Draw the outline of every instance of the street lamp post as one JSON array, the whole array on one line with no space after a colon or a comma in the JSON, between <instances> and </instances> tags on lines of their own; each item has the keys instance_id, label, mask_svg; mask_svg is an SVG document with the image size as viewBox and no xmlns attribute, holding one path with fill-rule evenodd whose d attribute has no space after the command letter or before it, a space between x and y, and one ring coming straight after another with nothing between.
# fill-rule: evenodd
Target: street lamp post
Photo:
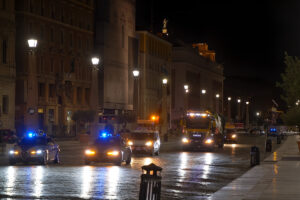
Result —
<instances>
[{"instance_id":1,"label":"street lamp post","mask_svg":"<svg viewBox=\"0 0 300 200\"><path fill-rule=\"evenodd\" d=\"M185 116L188 108L188 97L189 89L189 85L185 84L184 87L185 94L184 97L184 114Z\"/></svg>"},{"instance_id":2,"label":"street lamp post","mask_svg":"<svg viewBox=\"0 0 300 200\"><path fill-rule=\"evenodd\" d=\"M92 75L91 88L91 92L90 97L91 95L90 102L91 107L95 112L96 110L96 116L92 124L91 129L91 133L93 134L97 134L98 122L98 111L99 107L98 102L98 81L98 75L100 59L96 56L91 58L92 68Z\"/></svg>"},{"instance_id":3,"label":"street lamp post","mask_svg":"<svg viewBox=\"0 0 300 200\"><path fill-rule=\"evenodd\" d=\"M237 107L238 113L237 117L238 123L240 121L241 117L241 104L240 106L241 102L241 99L237 99Z\"/></svg>"},{"instance_id":4,"label":"street lamp post","mask_svg":"<svg viewBox=\"0 0 300 200\"><path fill-rule=\"evenodd\" d=\"M231 97L228 97L227 100L228 100L227 107L228 105L227 109L227 113L228 121L231 122Z\"/></svg>"},{"instance_id":5,"label":"street lamp post","mask_svg":"<svg viewBox=\"0 0 300 200\"><path fill-rule=\"evenodd\" d=\"M168 109L167 94L168 79L167 78L163 78L162 81L162 117L161 115L162 119L162 127L161 134L165 136L167 139L168 122L168 116L167 111Z\"/></svg>"},{"instance_id":6,"label":"street lamp post","mask_svg":"<svg viewBox=\"0 0 300 200\"><path fill-rule=\"evenodd\" d=\"M28 70L27 91L27 98L26 113L24 117L24 123L26 127L26 129L36 130L38 127L38 117L37 113L38 97L38 85L36 73L37 69L36 68L36 56L35 54L37 46L38 41L32 38L27 40L28 45L29 49L28 54Z\"/></svg>"},{"instance_id":7,"label":"street lamp post","mask_svg":"<svg viewBox=\"0 0 300 200\"><path fill-rule=\"evenodd\" d=\"M246 124L245 122L246 128L249 128L249 101L244 102L246 103Z\"/></svg>"},{"instance_id":8,"label":"street lamp post","mask_svg":"<svg viewBox=\"0 0 300 200\"><path fill-rule=\"evenodd\" d=\"M133 98L134 96L133 108L135 115L136 119L139 119L140 116L138 115L140 114L139 111L139 79L140 71L137 69L135 69L131 72L133 73L134 81L134 91Z\"/></svg>"},{"instance_id":9,"label":"street lamp post","mask_svg":"<svg viewBox=\"0 0 300 200\"><path fill-rule=\"evenodd\" d=\"M219 113L219 101L220 95L218 94L216 94L216 113Z\"/></svg>"}]
</instances>

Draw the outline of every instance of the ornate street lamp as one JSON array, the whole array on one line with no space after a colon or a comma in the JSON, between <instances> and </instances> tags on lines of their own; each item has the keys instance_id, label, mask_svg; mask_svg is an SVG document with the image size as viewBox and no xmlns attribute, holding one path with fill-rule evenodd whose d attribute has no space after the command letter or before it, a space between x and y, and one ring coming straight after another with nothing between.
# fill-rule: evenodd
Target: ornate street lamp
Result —
<instances>
[{"instance_id":1,"label":"ornate street lamp","mask_svg":"<svg viewBox=\"0 0 300 200\"><path fill-rule=\"evenodd\" d=\"M27 40L29 48L33 49L37 47L37 42L39 42L35 39L31 38L32 39L28 39L28 42Z\"/></svg>"},{"instance_id":2,"label":"ornate street lamp","mask_svg":"<svg viewBox=\"0 0 300 200\"><path fill-rule=\"evenodd\" d=\"M140 71L138 69L134 69L132 72L134 77L137 78L139 77Z\"/></svg>"},{"instance_id":3,"label":"ornate street lamp","mask_svg":"<svg viewBox=\"0 0 300 200\"><path fill-rule=\"evenodd\" d=\"M167 78L163 78L162 81L163 85L166 85L168 83L168 79Z\"/></svg>"},{"instance_id":4,"label":"ornate street lamp","mask_svg":"<svg viewBox=\"0 0 300 200\"><path fill-rule=\"evenodd\" d=\"M218 94L216 94L216 98L219 98L221 96Z\"/></svg>"},{"instance_id":5,"label":"ornate street lamp","mask_svg":"<svg viewBox=\"0 0 300 200\"><path fill-rule=\"evenodd\" d=\"M231 97L228 97L228 101L231 101Z\"/></svg>"},{"instance_id":6,"label":"ornate street lamp","mask_svg":"<svg viewBox=\"0 0 300 200\"><path fill-rule=\"evenodd\" d=\"M204 89L202 89L201 92L202 94L206 94L206 90Z\"/></svg>"}]
</instances>

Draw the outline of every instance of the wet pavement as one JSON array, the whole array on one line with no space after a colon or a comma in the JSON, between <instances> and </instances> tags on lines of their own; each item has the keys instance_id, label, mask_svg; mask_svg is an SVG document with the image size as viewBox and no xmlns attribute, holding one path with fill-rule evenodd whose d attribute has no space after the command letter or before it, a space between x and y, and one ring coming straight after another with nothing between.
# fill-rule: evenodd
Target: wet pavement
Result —
<instances>
[{"instance_id":1,"label":"wet pavement","mask_svg":"<svg viewBox=\"0 0 300 200\"><path fill-rule=\"evenodd\" d=\"M145 156L134 156L131 165L113 166L109 164L97 164L89 166L67 164L42 166L35 165L27 166L0 166L0 198L36 199L138 199L141 170L141 166L153 163L163 168L162 175L162 186L161 199L206 199L213 193L219 189L244 173L249 169L249 151L252 144L257 143L260 148L263 149L263 137L246 137L242 143L248 144L226 144L223 150L218 149L213 152L173 152L163 153L158 156L151 157Z\"/></svg>"}]
</instances>

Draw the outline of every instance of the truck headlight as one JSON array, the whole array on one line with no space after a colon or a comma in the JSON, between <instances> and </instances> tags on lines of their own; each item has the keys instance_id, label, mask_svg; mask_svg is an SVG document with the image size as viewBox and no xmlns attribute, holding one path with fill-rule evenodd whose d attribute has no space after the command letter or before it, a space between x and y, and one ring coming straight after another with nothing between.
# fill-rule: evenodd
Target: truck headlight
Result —
<instances>
[{"instance_id":1,"label":"truck headlight","mask_svg":"<svg viewBox=\"0 0 300 200\"><path fill-rule=\"evenodd\" d=\"M182 137L182 142L185 143L189 143L189 140L188 139L184 137L183 139Z\"/></svg>"},{"instance_id":2,"label":"truck headlight","mask_svg":"<svg viewBox=\"0 0 300 200\"><path fill-rule=\"evenodd\" d=\"M211 139L206 139L205 142L205 144L212 144L213 142L213 140Z\"/></svg>"},{"instance_id":3,"label":"truck headlight","mask_svg":"<svg viewBox=\"0 0 300 200\"><path fill-rule=\"evenodd\" d=\"M152 146L153 142L152 141L148 141L144 144L147 146Z\"/></svg>"}]
</instances>

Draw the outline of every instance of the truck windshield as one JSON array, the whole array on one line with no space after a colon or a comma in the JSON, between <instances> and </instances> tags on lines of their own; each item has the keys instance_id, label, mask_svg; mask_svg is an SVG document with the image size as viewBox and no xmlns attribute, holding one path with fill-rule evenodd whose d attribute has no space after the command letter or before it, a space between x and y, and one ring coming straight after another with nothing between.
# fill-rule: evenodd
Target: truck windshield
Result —
<instances>
[{"instance_id":1,"label":"truck windshield","mask_svg":"<svg viewBox=\"0 0 300 200\"><path fill-rule=\"evenodd\" d=\"M200 117L196 118L197 117L193 118L187 118L186 121L186 128L195 129L208 129L209 127L210 122L209 118L204 118Z\"/></svg>"}]
</instances>

